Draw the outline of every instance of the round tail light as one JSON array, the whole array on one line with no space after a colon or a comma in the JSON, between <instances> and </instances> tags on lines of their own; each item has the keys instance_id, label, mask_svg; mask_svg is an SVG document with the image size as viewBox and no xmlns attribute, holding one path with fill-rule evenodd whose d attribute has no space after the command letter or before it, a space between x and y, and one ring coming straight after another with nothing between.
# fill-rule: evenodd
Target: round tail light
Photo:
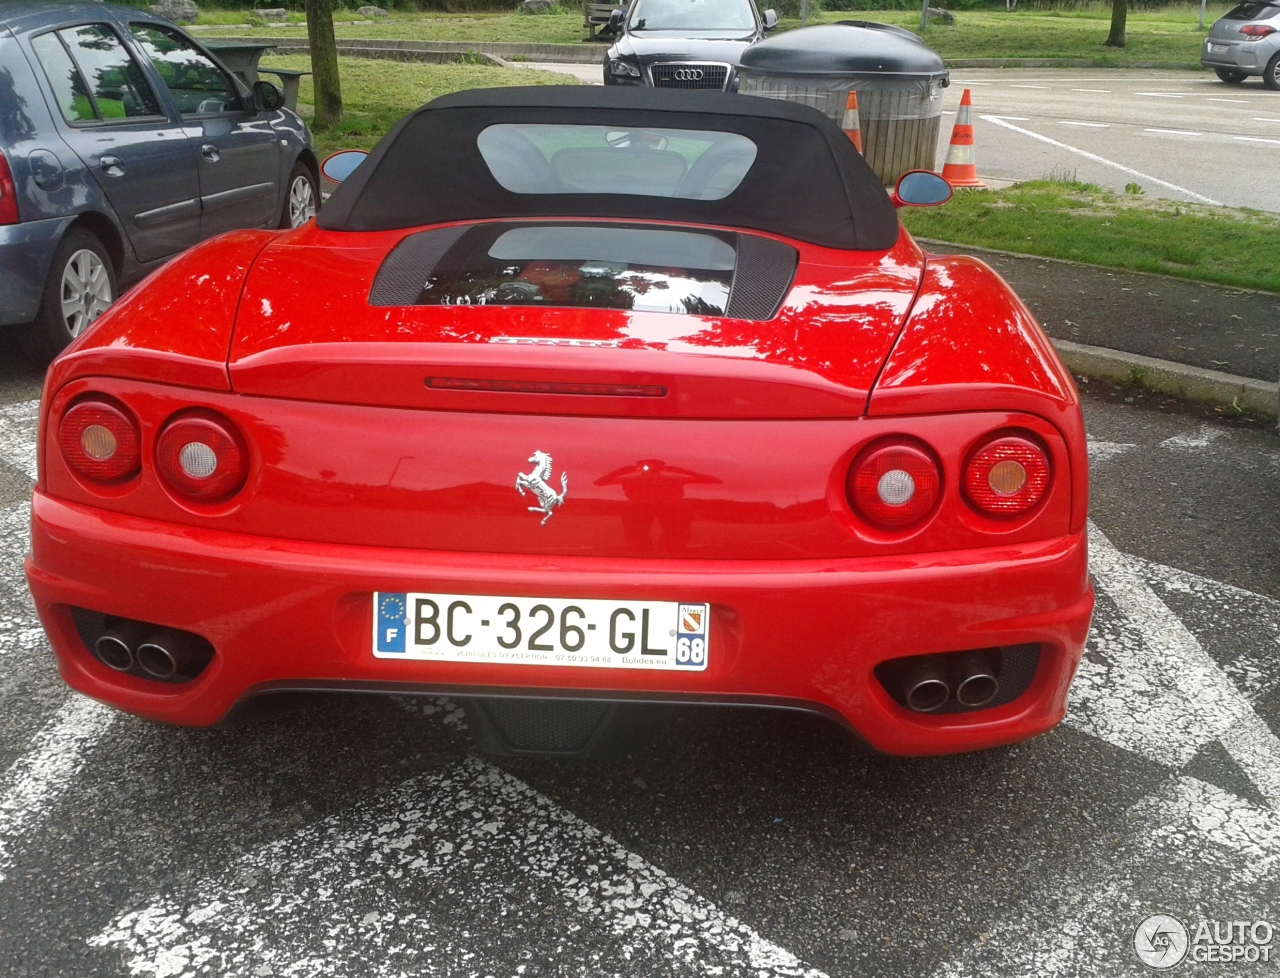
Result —
<instances>
[{"instance_id":1,"label":"round tail light","mask_svg":"<svg viewBox=\"0 0 1280 978\"><path fill-rule=\"evenodd\" d=\"M163 481L173 492L190 499L203 502L217 501L236 493L244 484L248 469L247 451L237 431L229 421L210 412L181 416L170 422L161 432L156 443L156 467Z\"/></svg>"},{"instance_id":2,"label":"round tail light","mask_svg":"<svg viewBox=\"0 0 1280 978\"><path fill-rule=\"evenodd\" d=\"M123 482L137 474L141 465L140 436L137 424L127 410L109 401L89 398L77 402L64 414L59 427L59 442L62 455L68 466L80 476L101 483Z\"/></svg>"},{"instance_id":3,"label":"round tail light","mask_svg":"<svg viewBox=\"0 0 1280 978\"><path fill-rule=\"evenodd\" d=\"M971 504L986 515L1006 516L1024 513L1036 506L1046 494L1050 479L1050 465L1045 451L1037 444L1025 438L1007 435L990 441L972 455L965 467L963 481L965 494Z\"/></svg>"},{"instance_id":4,"label":"round tail light","mask_svg":"<svg viewBox=\"0 0 1280 978\"><path fill-rule=\"evenodd\" d=\"M941 479L939 467L931 455L921 448L909 444L893 443L874 447L856 459L848 477L847 489L855 509L871 522L888 527L903 527L918 521L931 511L939 494Z\"/></svg>"}]
</instances>

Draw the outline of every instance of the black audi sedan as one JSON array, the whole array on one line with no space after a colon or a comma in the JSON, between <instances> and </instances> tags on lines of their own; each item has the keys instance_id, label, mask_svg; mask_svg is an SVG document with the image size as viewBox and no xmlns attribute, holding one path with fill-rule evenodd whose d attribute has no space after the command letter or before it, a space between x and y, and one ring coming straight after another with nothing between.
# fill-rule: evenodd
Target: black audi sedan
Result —
<instances>
[{"instance_id":1,"label":"black audi sedan","mask_svg":"<svg viewBox=\"0 0 1280 978\"><path fill-rule=\"evenodd\" d=\"M731 91L737 90L736 70L742 51L776 26L778 19L772 8L760 13L752 0L633 0L628 10L615 10L610 25L620 37L607 51L603 66L605 84Z\"/></svg>"}]
</instances>

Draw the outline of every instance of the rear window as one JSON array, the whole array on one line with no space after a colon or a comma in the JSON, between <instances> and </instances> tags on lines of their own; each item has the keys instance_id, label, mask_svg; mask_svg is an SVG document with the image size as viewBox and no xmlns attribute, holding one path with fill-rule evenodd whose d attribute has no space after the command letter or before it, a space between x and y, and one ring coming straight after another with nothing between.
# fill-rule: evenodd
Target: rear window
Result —
<instances>
[{"instance_id":1,"label":"rear window","mask_svg":"<svg viewBox=\"0 0 1280 978\"><path fill-rule=\"evenodd\" d=\"M798 258L795 249L776 240L733 232L618 223L500 222L439 228L409 235L391 252L376 277L370 296L371 305L500 306L575 307L755 319L771 319L790 286Z\"/></svg>"},{"instance_id":2,"label":"rear window","mask_svg":"<svg viewBox=\"0 0 1280 978\"><path fill-rule=\"evenodd\" d=\"M659 229L580 226L528 226L501 230L491 227L479 228L464 236L441 260L426 279L418 303L430 305L529 305L583 307L719 316L726 312L736 257L732 235Z\"/></svg>"},{"instance_id":3,"label":"rear window","mask_svg":"<svg viewBox=\"0 0 1280 978\"><path fill-rule=\"evenodd\" d=\"M757 146L750 138L736 133L684 129L618 128L599 125L499 124L482 129L477 138L477 146L494 179L507 191L522 194L620 194L700 200L721 200L736 190L756 160Z\"/></svg>"},{"instance_id":4,"label":"rear window","mask_svg":"<svg viewBox=\"0 0 1280 978\"><path fill-rule=\"evenodd\" d=\"M1241 3L1226 14L1223 19L1247 21L1270 19L1280 12L1280 5L1260 0L1249 0L1249 2Z\"/></svg>"}]
</instances>

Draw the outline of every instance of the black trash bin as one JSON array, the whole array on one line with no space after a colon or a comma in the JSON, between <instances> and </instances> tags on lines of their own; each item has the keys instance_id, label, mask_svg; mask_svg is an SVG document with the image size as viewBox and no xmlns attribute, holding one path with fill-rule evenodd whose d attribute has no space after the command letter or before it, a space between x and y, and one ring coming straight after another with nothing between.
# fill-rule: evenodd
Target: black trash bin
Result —
<instances>
[{"instance_id":1,"label":"black trash bin","mask_svg":"<svg viewBox=\"0 0 1280 978\"><path fill-rule=\"evenodd\" d=\"M857 92L865 159L885 185L893 185L902 173L912 169L934 169L941 117L942 89L949 85L949 75L941 57L910 31L887 25L858 21L843 22L792 30L754 44L743 53L738 74L741 94L785 99L811 105L841 124L849 91Z\"/></svg>"}]
</instances>

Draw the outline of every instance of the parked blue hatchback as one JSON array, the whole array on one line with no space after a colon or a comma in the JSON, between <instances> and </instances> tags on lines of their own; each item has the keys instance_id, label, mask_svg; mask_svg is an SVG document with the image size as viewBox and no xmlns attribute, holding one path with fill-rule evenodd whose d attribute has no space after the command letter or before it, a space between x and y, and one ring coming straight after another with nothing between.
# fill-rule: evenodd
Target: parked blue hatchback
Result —
<instances>
[{"instance_id":1,"label":"parked blue hatchback","mask_svg":"<svg viewBox=\"0 0 1280 978\"><path fill-rule=\"evenodd\" d=\"M319 200L317 163L306 123L283 106L279 90L263 81L250 90L192 38L168 21L138 10L95 3L49 4L4 2L0 4L0 327L17 326L23 347L36 360L48 362L113 302L121 288L177 253L212 235L242 227L295 227L314 215Z\"/></svg>"}]
</instances>

